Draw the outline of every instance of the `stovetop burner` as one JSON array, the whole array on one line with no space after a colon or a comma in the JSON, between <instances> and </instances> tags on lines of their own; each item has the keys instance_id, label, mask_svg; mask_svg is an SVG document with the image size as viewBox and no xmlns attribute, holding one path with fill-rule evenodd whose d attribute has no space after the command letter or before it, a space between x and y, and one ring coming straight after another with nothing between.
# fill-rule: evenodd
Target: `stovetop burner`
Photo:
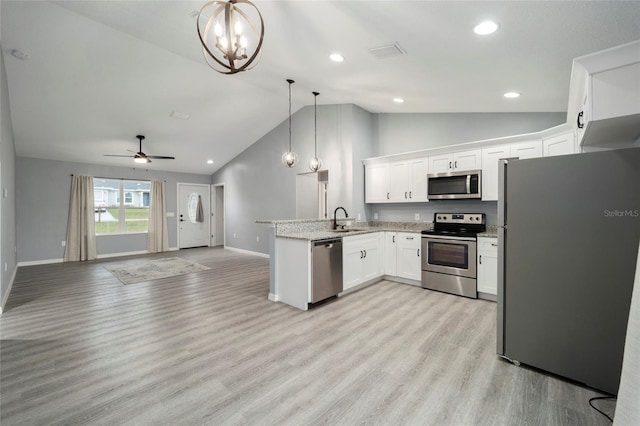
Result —
<instances>
[{"instance_id":1,"label":"stovetop burner","mask_svg":"<svg viewBox=\"0 0 640 426\"><path fill-rule=\"evenodd\" d=\"M478 233L486 231L486 218L484 213L467 213L463 214L459 213L434 213L434 225L432 231L422 231L422 234L429 235L468 237L476 237Z\"/></svg>"}]
</instances>

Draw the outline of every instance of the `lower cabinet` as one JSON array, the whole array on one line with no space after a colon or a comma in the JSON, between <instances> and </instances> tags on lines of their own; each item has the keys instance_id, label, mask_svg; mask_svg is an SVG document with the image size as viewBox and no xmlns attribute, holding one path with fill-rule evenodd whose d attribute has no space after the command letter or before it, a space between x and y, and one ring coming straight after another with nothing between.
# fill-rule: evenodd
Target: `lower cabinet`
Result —
<instances>
[{"instance_id":1,"label":"lower cabinet","mask_svg":"<svg viewBox=\"0 0 640 426\"><path fill-rule=\"evenodd\" d=\"M409 279L417 280L417 281L421 280L421 234L398 232L397 235L397 246L396 255L397 269L396 276Z\"/></svg>"},{"instance_id":2,"label":"lower cabinet","mask_svg":"<svg viewBox=\"0 0 640 426\"><path fill-rule=\"evenodd\" d=\"M388 231L384 233L384 274L390 276L397 276L397 261L396 257L397 249L397 232L392 232Z\"/></svg>"},{"instance_id":3,"label":"lower cabinet","mask_svg":"<svg viewBox=\"0 0 640 426\"><path fill-rule=\"evenodd\" d=\"M483 293L493 295L497 295L498 268L497 264L498 256L498 240L494 238L478 237L477 242L477 291Z\"/></svg>"},{"instance_id":4,"label":"lower cabinet","mask_svg":"<svg viewBox=\"0 0 640 426\"><path fill-rule=\"evenodd\" d=\"M382 238L383 232L376 232L376 233L345 237L343 237L343 290L347 290L367 281L374 279L383 275L382 248Z\"/></svg>"}]
</instances>

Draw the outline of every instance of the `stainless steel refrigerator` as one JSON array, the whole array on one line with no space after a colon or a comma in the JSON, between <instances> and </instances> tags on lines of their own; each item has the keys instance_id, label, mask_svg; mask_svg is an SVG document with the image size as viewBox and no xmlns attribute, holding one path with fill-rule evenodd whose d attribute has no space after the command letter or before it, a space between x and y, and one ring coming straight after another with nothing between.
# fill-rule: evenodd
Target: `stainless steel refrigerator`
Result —
<instances>
[{"instance_id":1,"label":"stainless steel refrigerator","mask_svg":"<svg viewBox=\"0 0 640 426\"><path fill-rule=\"evenodd\" d=\"M498 280L498 319L497 354L511 360L538 368L613 394L617 394L622 366L624 344L640 236L640 147L618 150L521 160L515 159L501 160L499 173L498 230L499 237Z\"/></svg>"}]
</instances>

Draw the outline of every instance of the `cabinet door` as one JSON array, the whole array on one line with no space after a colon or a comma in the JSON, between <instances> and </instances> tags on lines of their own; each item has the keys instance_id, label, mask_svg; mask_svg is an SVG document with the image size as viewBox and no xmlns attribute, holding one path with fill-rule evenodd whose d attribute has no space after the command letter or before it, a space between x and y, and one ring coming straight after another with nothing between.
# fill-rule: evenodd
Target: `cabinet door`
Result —
<instances>
[{"instance_id":1,"label":"cabinet door","mask_svg":"<svg viewBox=\"0 0 640 426\"><path fill-rule=\"evenodd\" d=\"M498 199L498 165L499 159L509 157L511 152L509 145L500 145L502 146L491 147L482 149L482 200L485 201Z\"/></svg>"},{"instance_id":2,"label":"cabinet door","mask_svg":"<svg viewBox=\"0 0 640 426\"><path fill-rule=\"evenodd\" d=\"M477 262L478 266L477 283L477 291L480 292L493 295L497 295L498 268L497 261L498 254L497 239L489 238L478 238L478 257Z\"/></svg>"},{"instance_id":3,"label":"cabinet door","mask_svg":"<svg viewBox=\"0 0 640 426\"><path fill-rule=\"evenodd\" d=\"M410 182L409 193L409 201L418 202L427 202L427 184L428 162L428 158L420 158L418 159L414 159L409 162L409 178Z\"/></svg>"},{"instance_id":4,"label":"cabinet door","mask_svg":"<svg viewBox=\"0 0 640 426\"><path fill-rule=\"evenodd\" d=\"M397 263L396 259L397 241L397 236L396 232L384 232L384 248L385 246L384 254L384 274L391 276L397 276Z\"/></svg>"},{"instance_id":5,"label":"cabinet door","mask_svg":"<svg viewBox=\"0 0 640 426\"><path fill-rule=\"evenodd\" d=\"M383 266L381 253L382 251L382 233L376 233L374 234L368 234L366 239L362 240L364 255L362 270L362 282L378 277L383 276Z\"/></svg>"},{"instance_id":6,"label":"cabinet door","mask_svg":"<svg viewBox=\"0 0 640 426\"><path fill-rule=\"evenodd\" d=\"M409 200L409 162L401 162L391 163L389 169L389 199L393 202L404 202Z\"/></svg>"},{"instance_id":7,"label":"cabinet door","mask_svg":"<svg viewBox=\"0 0 640 426\"><path fill-rule=\"evenodd\" d=\"M421 238L420 234L414 233L398 233L397 260L397 276L404 278L416 280L421 280L421 255L420 250Z\"/></svg>"},{"instance_id":8,"label":"cabinet door","mask_svg":"<svg viewBox=\"0 0 640 426\"><path fill-rule=\"evenodd\" d=\"M388 202L389 198L389 164L376 164L372 165L366 166L365 171L365 203L373 203Z\"/></svg>"},{"instance_id":9,"label":"cabinet door","mask_svg":"<svg viewBox=\"0 0 640 426\"><path fill-rule=\"evenodd\" d=\"M481 169L481 158L482 154L480 149L476 150L468 151L454 153L453 160L453 168L457 171L461 171L474 170Z\"/></svg>"},{"instance_id":10,"label":"cabinet door","mask_svg":"<svg viewBox=\"0 0 640 426\"><path fill-rule=\"evenodd\" d=\"M350 243L348 238L343 238L343 291L353 287L363 282L362 277L363 273L362 272L364 253L359 242Z\"/></svg>"},{"instance_id":11,"label":"cabinet door","mask_svg":"<svg viewBox=\"0 0 640 426\"><path fill-rule=\"evenodd\" d=\"M439 173L448 172L453 170L453 157L449 154L430 156L428 166L429 173Z\"/></svg>"},{"instance_id":12,"label":"cabinet door","mask_svg":"<svg viewBox=\"0 0 640 426\"><path fill-rule=\"evenodd\" d=\"M521 159L536 158L543 156L542 144L542 140L534 140L536 141L524 142L511 145L510 153L510 157L516 157Z\"/></svg>"},{"instance_id":13,"label":"cabinet door","mask_svg":"<svg viewBox=\"0 0 640 426\"><path fill-rule=\"evenodd\" d=\"M543 140L543 156L551 156L573 154L576 152L575 145L575 139L574 132L572 131L560 135Z\"/></svg>"}]
</instances>

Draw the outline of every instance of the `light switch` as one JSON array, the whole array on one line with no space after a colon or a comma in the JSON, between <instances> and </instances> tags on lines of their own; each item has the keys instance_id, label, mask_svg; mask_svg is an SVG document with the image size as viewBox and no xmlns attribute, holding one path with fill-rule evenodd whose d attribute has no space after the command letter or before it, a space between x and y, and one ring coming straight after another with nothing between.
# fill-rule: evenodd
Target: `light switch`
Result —
<instances>
[{"instance_id":1,"label":"light switch","mask_svg":"<svg viewBox=\"0 0 640 426\"><path fill-rule=\"evenodd\" d=\"M415 213L414 218L417 221L421 220L420 219L420 215L419 213Z\"/></svg>"},{"instance_id":2,"label":"light switch","mask_svg":"<svg viewBox=\"0 0 640 426\"><path fill-rule=\"evenodd\" d=\"M378 220L379 218L379 214L376 212L373 213L373 218L374 220Z\"/></svg>"}]
</instances>

